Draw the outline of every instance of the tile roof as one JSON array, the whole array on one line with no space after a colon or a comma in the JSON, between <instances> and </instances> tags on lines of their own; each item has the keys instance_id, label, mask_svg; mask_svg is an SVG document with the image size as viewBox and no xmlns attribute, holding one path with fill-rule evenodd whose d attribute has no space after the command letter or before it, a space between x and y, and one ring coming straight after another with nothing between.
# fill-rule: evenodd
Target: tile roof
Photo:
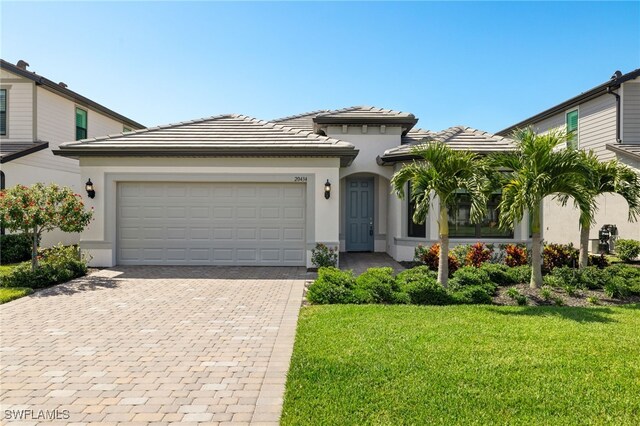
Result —
<instances>
[{"instance_id":1,"label":"tile roof","mask_svg":"<svg viewBox=\"0 0 640 426\"><path fill-rule=\"evenodd\" d=\"M318 114L330 112L332 110L317 110L309 112L280 118L271 120L274 124L275 123L287 126L294 128L308 130L313 132L314 126L313 118L315 118Z\"/></svg>"},{"instance_id":2,"label":"tile roof","mask_svg":"<svg viewBox=\"0 0 640 426\"><path fill-rule=\"evenodd\" d=\"M632 157L637 160L640 160L640 144L606 144L606 148L611 151Z\"/></svg>"},{"instance_id":3,"label":"tile roof","mask_svg":"<svg viewBox=\"0 0 640 426\"><path fill-rule=\"evenodd\" d=\"M271 120L274 122L297 128L313 131L317 131L317 124L345 123L364 124L377 124L394 123L405 124L409 130L418 121L413 114L399 111L368 106L355 106L346 108L334 110L320 110L292 116Z\"/></svg>"},{"instance_id":4,"label":"tile roof","mask_svg":"<svg viewBox=\"0 0 640 426\"><path fill-rule=\"evenodd\" d=\"M432 141L445 143L455 150L467 150L479 153L485 153L505 151L511 150L515 148L513 141L507 138L469 127L461 126L454 126L439 132L432 132L427 130L417 129L412 130L405 135L402 139L403 145L386 150L380 158L380 162L387 163L410 159L413 157L411 151L412 147L418 144L428 141Z\"/></svg>"},{"instance_id":5,"label":"tile roof","mask_svg":"<svg viewBox=\"0 0 640 426\"><path fill-rule=\"evenodd\" d=\"M16 142L12 142L2 141L0 144L0 163L4 164L16 159L44 149L48 148L49 144L48 142L38 141Z\"/></svg>"},{"instance_id":6,"label":"tile roof","mask_svg":"<svg viewBox=\"0 0 640 426\"><path fill-rule=\"evenodd\" d=\"M352 144L337 139L319 135L307 130L297 129L237 114L227 114L212 117L155 127L123 133L61 144L59 149L54 154L72 157L104 155L133 156L254 156L338 156L348 163L357 155L357 151Z\"/></svg>"}]
</instances>

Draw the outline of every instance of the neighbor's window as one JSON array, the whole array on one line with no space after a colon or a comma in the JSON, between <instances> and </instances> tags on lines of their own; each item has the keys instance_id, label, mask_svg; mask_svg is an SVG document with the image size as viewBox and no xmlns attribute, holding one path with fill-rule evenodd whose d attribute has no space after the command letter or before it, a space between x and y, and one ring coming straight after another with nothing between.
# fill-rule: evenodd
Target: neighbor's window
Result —
<instances>
[{"instance_id":1,"label":"neighbor's window","mask_svg":"<svg viewBox=\"0 0 640 426\"><path fill-rule=\"evenodd\" d=\"M7 135L7 112L6 97L7 93L6 89L0 89L0 135Z\"/></svg>"},{"instance_id":2,"label":"neighbor's window","mask_svg":"<svg viewBox=\"0 0 640 426\"><path fill-rule=\"evenodd\" d=\"M408 216L408 231L407 235L410 237L420 237L424 238L426 235L426 223L420 224L414 223L412 218L415 211L415 203L410 199L411 189L411 185L409 181L407 194L408 196L408 210L407 208Z\"/></svg>"},{"instance_id":3,"label":"neighbor's window","mask_svg":"<svg viewBox=\"0 0 640 426\"><path fill-rule=\"evenodd\" d=\"M574 149L578 149L578 119L579 117L578 110L574 110L566 113L566 129L568 134L571 133L571 135L567 142L567 148Z\"/></svg>"},{"instance_id":4,"label":"neighbor's window","mask_svg":"<svg viewBox=\"0 0 640 426\"><path fill-rule=\"evenodd\" d=\"M76 140L87 139L87 111L80 108L76 108L76 120L75 118L76 126Z\"/></svg>"},{"instance_id":5,"label":"neighbor's window","mask_svg":"<svg viewBox=\"0 0 640 426\"><path fill-rule=\"evenodd\" d=\"M514 233L510 230L506 231L502 230L498 227L499 217L499 204L502 197L499 193L492 194L489 199L487 205L487 213L480 223L475 224L471 222L470 216L471 204L470 196L462 190L456 196L456 208L449 211L449 236L456 238L512 238Z\"/></svg>"},{"instance_id":6,"label":"neighbor's window","mask_svg":"<svg viewBox=\"0 0 640 426\"><path fill-rule=\"evenodd\" d=\"M132 130L130 128L126 127L123 126L123 132L131 132Z\"/></svg>"}]
</instances>

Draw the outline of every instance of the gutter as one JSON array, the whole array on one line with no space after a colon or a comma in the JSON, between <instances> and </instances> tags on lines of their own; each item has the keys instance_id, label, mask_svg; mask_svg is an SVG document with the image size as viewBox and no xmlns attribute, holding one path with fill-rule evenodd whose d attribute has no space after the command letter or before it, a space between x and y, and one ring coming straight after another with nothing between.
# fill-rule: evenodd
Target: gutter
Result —
<instances>
[{"instance_id":1,"label":"gutter","mask_svg":"<svg viewBox=\"0 0 640 426\"><path fill-rule=\"evenodd\" d=\"M632 80L640 76L640 69L635 70L623 75L616 72L610 80L597 86L570 99L554 106L537 114L495 133L496 135L508 137L512 131L518 128L523 128L541 121L567 109L603 95L609 93L609 89L614 87L619 88L621 84L627 81Z\"/></svg>"},{"instance_id":2,"label":"gutter","mask_svg":"<svg viewBox=\"0 0 640 426\"><path fill-rule=\"evenodd\" d=\"M118 147L106 147L102 148L92 147L67 148L52 150L53 154L70 158L89 157L339 157L341 166L345 167L350 165L358 154L359 150L351 148L329 148L306 147L302 148L292 147L271 147L263 148L253 147L253 152L241 147L187 147L171 146L158 148L152 147L129 147L124 148Z\"/></svg>"},{"instance_id":3,"label":"gutter","mask_svg":"<svg viewBox=\"0 0 640 426\"><path fill-rule=\"evenodd\" d=\"M622 144L621 133L621 124L620 126L621 118L621 111L620 104L621 98L619 94L613 91L619 89L620 86L616 87L614 90L612 86L608 86L607 89L607 93L616 97L616 141L618 144Z\"/></svg>"}]
</instances>

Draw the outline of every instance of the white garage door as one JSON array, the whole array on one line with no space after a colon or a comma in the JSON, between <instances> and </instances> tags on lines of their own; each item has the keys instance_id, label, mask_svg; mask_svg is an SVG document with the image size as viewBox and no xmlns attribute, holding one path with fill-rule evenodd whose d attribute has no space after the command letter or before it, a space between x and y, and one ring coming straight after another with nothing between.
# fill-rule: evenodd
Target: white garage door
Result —
<instances>
[{"instance_id":1,"label":"white garage door","mask_svg":"<svg viewBox=\"0 0 640 426\"><path fill-rule=\"evenodd\" d=\"M157 264L176 265L305 265L305 196L306 188L304 184L260 183L206 183L124 182L118 184L118 228L117 257L118 265L153 265Z\"/></svg>"}]
</instances>

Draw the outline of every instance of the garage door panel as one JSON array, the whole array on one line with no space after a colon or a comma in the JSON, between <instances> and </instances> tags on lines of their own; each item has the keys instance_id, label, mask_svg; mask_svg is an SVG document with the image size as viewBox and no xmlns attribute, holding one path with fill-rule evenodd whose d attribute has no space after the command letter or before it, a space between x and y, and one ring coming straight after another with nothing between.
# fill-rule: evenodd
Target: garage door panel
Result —
<instances>
[{"instance_id":1,"label":"garage door panel","mask_svg":"<svg viewBox=\"0 0 640 426\"><path fill-rule=\"evenodd\" d=\"M119 183L118 188L118 264L177 264L262 265L305 265L305 184L227 183L180 183L144 182L140 183Z\"/></svg>"}]
</instances>

